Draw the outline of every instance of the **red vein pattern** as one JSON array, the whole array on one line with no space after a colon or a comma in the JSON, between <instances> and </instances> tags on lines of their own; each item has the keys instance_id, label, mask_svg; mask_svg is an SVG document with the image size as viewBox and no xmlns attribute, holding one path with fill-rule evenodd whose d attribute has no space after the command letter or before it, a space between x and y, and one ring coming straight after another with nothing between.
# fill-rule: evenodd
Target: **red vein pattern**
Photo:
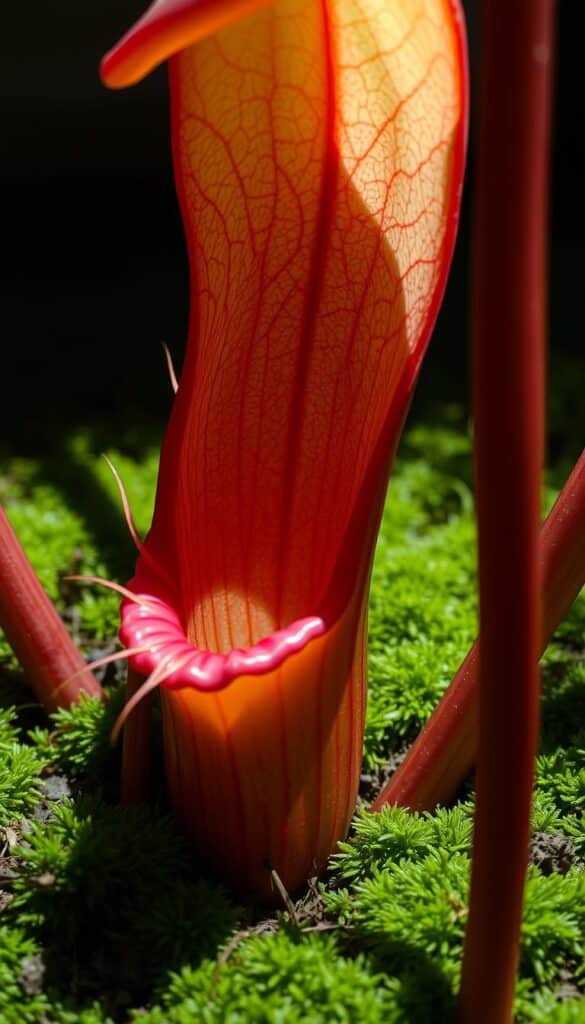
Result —
<instances>
[{"instance_id":1,"label":"red vein pattern","mask_svg":"<svg viewBox=\"0 0 585 1024\"><path fill-rule=\"evenodd\" d=\"M235 884L266 893L269 862L292 889L321 865L348 825L357 791L365 709L367 584L390 464L417 372L440 302L454 241L465 148L466 103L461 14L449 0L283 0L233 24L234 5L225 5L227 27L204 39L195 3L159 0L102 65L105 82L121 86L168 54L169 25L178 8L187 28L170 61L173 144L177 187L187 240L192 278L192 312L187 355L163 449L154 521L131 588L169 603L181 620L188 641L200 649L222 654L251 645L310 616L323 623L323 633L260 676L240 676L219 693L202 693L191 687L163 691L169 786L177 811L202 853Z\"/></svg>"}]
</instances>

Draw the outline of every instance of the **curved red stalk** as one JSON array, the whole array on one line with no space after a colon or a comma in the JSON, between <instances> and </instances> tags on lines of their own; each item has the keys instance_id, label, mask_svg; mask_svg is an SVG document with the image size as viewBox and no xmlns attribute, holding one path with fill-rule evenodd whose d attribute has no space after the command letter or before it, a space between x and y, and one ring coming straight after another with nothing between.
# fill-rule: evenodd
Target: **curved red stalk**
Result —
<instances>
[{"instance_id":1,"label":"curved red stalk","mask_svg":"<svg viewBox=\"0 0 585 1024\"><path fill-rule=\"evenodd\" d=\"M439 804L447 804L453 799L475 762L477 749L478 681L479 651L476 641L433 714L413 744L405 760L380 793L371 809L378 812L384 805L398 805L414 811L432 810ZM540 651L541 655L585 582L585 450L581 455L540 532L540 555L543 584L543 626Z\"/></svg>"},{"instance_id":2,"label":"curved red stalk","mask_svg":"<svg viewBox=\"0 0 585 1024\"><path fill-rule=\"evenodd\" d=\"M534 765L538 739L539 659L542 633L539 540L541 467L543 462L544 364L546 309L546 237L549 160L549 124L554 0L521 0L505 6L497 0L485 0L482 43L483 69L475 219L475 251L472 301L474 422L475 426L480 600L479 729L475 825L469 914L464 950L460 999L460 1020L467 1024L506 1024L511 1021L528 850Z\"/></svg>"},{"instance_id":3,"label":"curved red stalk","mask_svg":"<svg viewBox=\"0 0 585 1024\"><path fill-rule=\"evenodd\" d=\"M0 506L0 625L24 670L28 681L47 712L52 712L61 707L66 708L78 700L80 692L97 697L102 697L102 689L73 643L61 619L37 578L3 510Z\"/></svg>"},{"instance_id":4,"label":"curved red stalk","mask_svg":"<svg viewBox=\"0 0 585 1024\"><path fill-rule=\"evenodd\" d=\"M104 80L116 86L133 82L138 74L169 56L175 177L187 239L192 278L192 312L187 352L163 448L154 520L130 586L147 604L123 603L121 637L127 646L155 648L131 660L135 669L162 687L165 752L171 800L186 830L210 864L236 885L269 895L269 863L291 889L320 867L349 824L357 790L363 737L367 589L372 556L392 455L443 291L455 237L466 136L466 89L463 32L459 7L446 0L401 0L390 7L375 0L283 0L231 25L237 4L212 7L225 26L210 39L201 0L159 0L103 63Z\"/></svg>"},{"instance_id":5,"label":"curved red stalk","mask_svg":"<svg viewBox=\"0 0 585 1024\"><path fill-rule=\"evenodd\" d=\"M148 774L151 746L151 718L153 695L149 693L140 703L126 722L122 755L121 798L123 803L133 803L145 801L148 793ZM126 698L130 701L143 682L143 676L129 665L126 689Z\"/></svg>"}]
</instances>

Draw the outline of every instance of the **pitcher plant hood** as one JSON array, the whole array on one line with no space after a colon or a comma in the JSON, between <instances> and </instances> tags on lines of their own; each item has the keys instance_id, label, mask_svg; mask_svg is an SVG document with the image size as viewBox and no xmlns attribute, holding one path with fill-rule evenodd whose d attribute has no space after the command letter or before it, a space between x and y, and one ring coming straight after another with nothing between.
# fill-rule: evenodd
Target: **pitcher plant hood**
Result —
<instances>
[{"instance_id":1,"label":"pitcher plant hood","mask_svg":"<svg viewBox=\"0 0 585 1024\"><path fill-rule=\"evenodd\" d=\"M158 0L102 62L103 80L114 88L131 84L162 60L169 60L173 156L191 270L191 314L185 362L163 446L153 524L140 554L122 611L121 636L135 669L161 687L167 771L173 805L204 857L235 884L265 892L267 863L293 888L320 867L348 826L357 793L364 722L367 589L373 551L394 450L444 288L456 233L466 139L466 64L461 10L454 0L281 0L273 3Z\"/></svg>"}]
</instances>

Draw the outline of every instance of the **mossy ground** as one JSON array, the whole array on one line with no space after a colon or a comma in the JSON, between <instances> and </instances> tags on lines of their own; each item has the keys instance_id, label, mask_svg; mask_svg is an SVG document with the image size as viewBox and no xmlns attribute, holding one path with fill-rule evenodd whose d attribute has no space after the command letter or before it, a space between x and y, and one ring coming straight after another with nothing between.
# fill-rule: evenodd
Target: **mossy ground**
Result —
<instances>
[{"instance_id":1,"label":"mossy ground","mask_svg":"<svg viewBox=\"0 0 585 1024\"><path fill-rule=\"evenodd\" d=\"M350 838L332 859L328 877L298 904L294 921L284 912L266 920L252 907L237 907L222 889L195 874L190 855L166 811L159 761L154 764L152 806L130 810L117 807L118 753L109 748L108 734L122 699L120 675L111 666L104 675L111 699L104 705L88 700L46 725L5 642L0 644L0 1024L101 1024L122 1021L150 1024L393 1022L443 1022L452 1018L467 908L473 799L468 785L454 809L414 816L393 808L375 816L359 811ZM460 410L446 407L419 417L405 434L392 482L377 552L370 604L370 691L365 750L364 785L371 787L381 764L407 744L430 713L476 634L475 558L471 482L471 442ZM583 1021L585 890L585 716L585 600L580 597L543 660L543 727L534 810L533 860L526 893L521 968L516 999L517 1020L553 1024ZM6 461L0 476L0 497L40 577L86 654L111 650L116 631L118 599L109 594L63 582L67 570L127 578L134 560L109 472L96 453L105 446L124 479L140 529L149 523L156 468L156 450L123 438L115 451L106 438L85 430L52 459ZM568 463L558 444L549 480L558 487Z\"/></svg>"}]
</instances>

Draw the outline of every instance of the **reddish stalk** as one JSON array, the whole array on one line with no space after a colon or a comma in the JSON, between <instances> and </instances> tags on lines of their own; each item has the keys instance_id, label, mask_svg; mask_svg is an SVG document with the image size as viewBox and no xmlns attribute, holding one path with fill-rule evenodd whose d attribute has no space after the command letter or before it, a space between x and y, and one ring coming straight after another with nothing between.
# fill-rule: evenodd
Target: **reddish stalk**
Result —
<instances>
[{"instance_id":1,"label":"reddish stalk","mask_svg":"<svg viewBox=\"0 0 585 1024\"><path fill-rule=\"evenodd\" d=\"M469 914L464 950L459 1011L463 1024L506 1024L511 1021L528 850L534 765L538 739L539 657L542 636L539 543L540 474L543 459L546 239L553 0L519 0L506 8L497 0L485 0L483 24L483 71L475 226L476 243L473 288L473 394L475 415L480 614L479 723L476 812Z\"/></svg>"},{"instance_id":2,"label":"reddish stalk","mask_svg":"<svg viewBox=\"0 0 585 1024\"><path fill-rule=\"evenodd\" d=\"M153 694L148 694L137 706L127 720L124 728L123 737L121 782L121 801L126 804L146 801L147 797L151 741L151 722ZM128 702L144 682L144 677L129 664L126 688L126 698Z\"/></svg>"},{"instance_id":3,"label":"reddish stalk","mask_svg":"<svg viewBox=\"0 0 585 1024\"><path fill-rule=\"evenodd\" d=\"M102 697L102 689L73 643L64 625L38 580L2 508L0 508L0 625L23 668L27 678L37 697L47 711L52 712L61 707L66 708L78 700L81 691L90 696Z\"/></svg>"},{"instance_id":4,"label":"reddish stalk","mask_svg":"<svg viewBox=\"0 0 585 1024\"><path fill-rule=\"evenodd\" d=\"M453 799L462 783L474 765L477 748L478 687L479 648L476 641L430 719L412 746L406 759L381 792L372 807L372 811L380 811L384 805L399 805L414 811L430 810ZM541 640L542 653L585 582L585 450L581 455L540 532L540 553L543 578L543 626Z\"/></svg>"}]
</instances>

